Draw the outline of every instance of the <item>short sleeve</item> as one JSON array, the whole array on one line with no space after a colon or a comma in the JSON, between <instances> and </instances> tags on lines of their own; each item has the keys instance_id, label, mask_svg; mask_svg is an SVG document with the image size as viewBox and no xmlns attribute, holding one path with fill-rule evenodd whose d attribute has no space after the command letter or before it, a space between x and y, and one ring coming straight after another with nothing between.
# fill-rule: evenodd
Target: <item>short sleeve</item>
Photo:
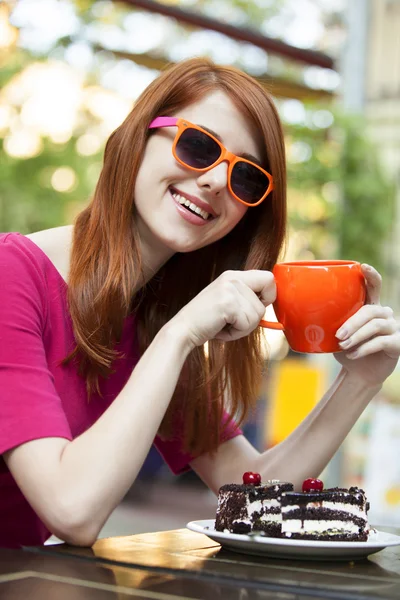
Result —
<instances>
[{"instance_id":1,"label":"short sleeve","mask_svg":"<svg viewBox=\"0 0 400 600\"><path fill-rule=\"evenodd\" d=\"M177 475L184 473L190 470L190 462L196 457L183 451L182 444L182 436L177 435L171 440L163 440L158 435L153 443L162 457L173 473ZM222 421L222 426L223 434L219 443L223 443L239 435L243 434L242 430L239 428L229 415L229 414L225 412Z\"/></svg>"},{"instance_id":2,"label":"short sleeve","mask_svg":"<svg viewBox=\"0 0 400 600\"><path fill-rule=\"evenodd\" d=\"M27 247L15 241L17 234L0 235L0 454L27 441L45 437L61 437L72 439L70 428L54 384L54 380L47 363L44 341L48 304L46 298L46 280L39 261Z\"/></svg>"}]
</instances>

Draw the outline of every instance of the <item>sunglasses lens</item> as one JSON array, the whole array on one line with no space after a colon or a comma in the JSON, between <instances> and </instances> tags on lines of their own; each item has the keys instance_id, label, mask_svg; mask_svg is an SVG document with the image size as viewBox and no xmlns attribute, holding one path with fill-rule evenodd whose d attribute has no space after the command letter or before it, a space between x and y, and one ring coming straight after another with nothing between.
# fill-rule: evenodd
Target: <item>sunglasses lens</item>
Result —
<instances>
[{"instance_id":1,"label":"sunglasses lens","mask_svg":"<svg viewBox=\"0 0 400 600\"><path fill-rule=\"evenodd\" d=\"M191 128L186 128L180 136L175 149L176 154L182 162L191 167L197 169L202 169L207 168L217 161L221 153L220 146L210 137L206 134L198 130Z\"/></svg>"},{"instance_id":2,"label":"sunglasses lens","mask_svg":"<svg viewBox=\"0 0 400 600\"><path fill-rule=\"evenodd\" d=\"M265 194L270 184L268 177L258 168L248 163L239 161L234 165L231 176L231 187L233 191L240 199L249 204L257 203Z\"/></svg>"}]
</instances>

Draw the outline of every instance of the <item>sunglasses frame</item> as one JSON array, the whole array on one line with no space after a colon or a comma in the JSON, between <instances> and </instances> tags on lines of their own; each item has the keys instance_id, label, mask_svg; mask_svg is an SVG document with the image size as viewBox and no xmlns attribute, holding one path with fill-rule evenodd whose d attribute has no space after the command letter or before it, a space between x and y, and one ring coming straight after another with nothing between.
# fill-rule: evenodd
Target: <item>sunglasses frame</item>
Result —
<instances>
[{"instance_id":1,"label":"sunglasses frame","mask_svg":"<svg viewBox=\"0 0 400 600\"><path fill-rule=\"evenodd\" d=\"M189 169L200 173L205 172L215 167L224 161L228 162L228 173L227 182L228 188L231 194L237 201L246 206L253 207L260 205L274 188L273 181L273 176L257 164L251 161L236 155L227 150L219 140L207 131L199 126L188 121L186 119L160 116L154 119L149 125L149 129L174 126L178 128L173 142L172 151L174 158L183 166ZM195 168L182 161L176 153L176 147L183 132L189 129L194 129L201 132L213 140L219 147L221 151L220 157L213 163L209 166L204 168ZM247 203L236 195L231 186L231 180L233 168L239 162L243 162L251 165L263 173L268 179L269 185L263 196L256 203Z\"/></svg>"}]
</instances>

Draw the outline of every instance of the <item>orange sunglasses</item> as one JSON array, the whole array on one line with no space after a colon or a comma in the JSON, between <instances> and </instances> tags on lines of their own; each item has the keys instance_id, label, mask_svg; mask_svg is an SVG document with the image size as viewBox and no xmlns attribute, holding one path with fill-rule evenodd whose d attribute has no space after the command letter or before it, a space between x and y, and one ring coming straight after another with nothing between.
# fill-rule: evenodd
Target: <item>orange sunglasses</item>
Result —
<instances>
[{"instance_id":1,"label":"orange sunglasses","mask_svg":"<svg viewBox=\"0 0 400 600\"><path fill-rule=\"evenodd\" d=\"M149 129L164 127L176 126L178 129L173 142L172 151L174 158L183 166L198 172L204 172L213 168L224 161L228 161L228 189L235 199L245 205L250 207L259 205L269 194L273 189L273 179L272 175L255 163L230 152L223 146L219 140L202 128L181 118L159 116L150 123Z\"/></svg>"}]
</instances>

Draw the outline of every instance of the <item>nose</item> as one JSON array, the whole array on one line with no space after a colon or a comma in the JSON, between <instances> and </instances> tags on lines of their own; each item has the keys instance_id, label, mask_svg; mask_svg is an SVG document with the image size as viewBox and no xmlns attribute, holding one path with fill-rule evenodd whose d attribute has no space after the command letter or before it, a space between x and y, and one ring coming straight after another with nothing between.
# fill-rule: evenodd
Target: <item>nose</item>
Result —
<instances>
[{"instance_id":1,"label":"nose","mask_svg":"<svg viewBox=\"0 0 400 600\"><path fill-rule=\"evenodd\" d=\"M228 179L228 163L224 161L219 164L213 168L200 174L200 175L197 179L197 184L199 188L203 189L207 189L210 193L216 194L220 192L227 187Z\"/></svg>"}]
</instances>

